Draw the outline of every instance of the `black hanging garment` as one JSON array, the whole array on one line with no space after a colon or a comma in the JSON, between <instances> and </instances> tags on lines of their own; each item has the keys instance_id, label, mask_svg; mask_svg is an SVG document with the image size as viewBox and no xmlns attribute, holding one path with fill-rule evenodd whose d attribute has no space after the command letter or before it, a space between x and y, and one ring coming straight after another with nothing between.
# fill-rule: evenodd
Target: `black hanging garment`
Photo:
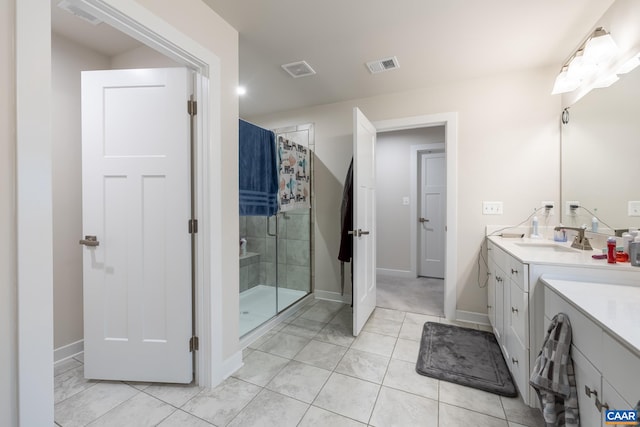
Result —
<instances>
[{"instance_id":1,"label":"black hanging garment","mask_svg":"<svg viewBox=\"0 0 640 427\"><path fill-rule=\"evenodd\" d=\"M352 173L353 165L353 159L352 159L346 176L341 207L341 241L338 259L343 262L350 262L353 255L353 236L348 232L353 230L353 177Z\"/></svg>"},{"instance_id":2,"label":"black hanging garment","mask_svg":"<svg viewBox=\"0 0 640 427\"><path fill-rule=\"evenodd\" d=\"M344 262L351 262L353 254L353 236L349 232L353 230L353 176L352 172L353 166L353 159L352 159L346 176L341 207L341 237L340 248L338 258L341 262L341 295L344 295ZM351 282L353 286L353 263L351 263Z\"/></svg>"}]
</instances>

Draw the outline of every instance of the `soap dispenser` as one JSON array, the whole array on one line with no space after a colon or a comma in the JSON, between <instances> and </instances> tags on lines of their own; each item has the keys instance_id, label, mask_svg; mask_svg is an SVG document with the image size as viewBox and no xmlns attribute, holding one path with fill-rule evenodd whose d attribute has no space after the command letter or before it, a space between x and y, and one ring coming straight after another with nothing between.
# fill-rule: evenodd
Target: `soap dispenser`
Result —
<instances>
[{"instance_id":1,"label":"soap dispenser","mask_svg":"<svg viewBox=\"0 0 640 427\"><path fill-rule=\"evenodd\" d=\"M595 213L596 211L597 213L597 209L594 209L594 215L592 218L591 227L591 231L595 233L599 232L598 231L598 226L599 224L598 219Z\"/></svg>"}]
</instances>

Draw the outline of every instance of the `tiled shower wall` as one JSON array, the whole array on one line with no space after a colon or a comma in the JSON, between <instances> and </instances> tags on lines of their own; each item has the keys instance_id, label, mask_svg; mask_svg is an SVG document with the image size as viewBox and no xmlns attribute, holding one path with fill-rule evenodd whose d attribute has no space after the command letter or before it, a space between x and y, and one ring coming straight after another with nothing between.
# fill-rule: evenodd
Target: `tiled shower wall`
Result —
<instances>
[{"instance_id":1,"label":"tiled shower wall","mask_svg":"<svg viewBox=\"0 0 640 427\"><path fill-rule=\"evenodd\" d=\"M271 217L268 222L266 217L240 217L240 229L241 237L247 238L247 249L249 256L241 260L240 275L240 292L259 284L275 286L276 282L276 260L278 264L278 283L280 287L310 292L310 209L302 209L278 214L278 253L276 258L276 238L268 235L268 231L274 234L276 226L275 217ZM259 263L253 262L254 258L253 253L259 254ZM269 222L269 230L266 229Z\"/></svg>"}]
</instances>

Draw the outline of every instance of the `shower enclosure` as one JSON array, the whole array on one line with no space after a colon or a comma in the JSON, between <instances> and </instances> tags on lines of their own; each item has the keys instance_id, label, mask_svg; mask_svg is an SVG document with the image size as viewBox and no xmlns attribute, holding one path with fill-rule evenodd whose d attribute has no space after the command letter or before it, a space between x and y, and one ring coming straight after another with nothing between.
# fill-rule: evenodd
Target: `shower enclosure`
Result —
<instances>
[{"instance_id":1,"label":"shower enclosure","mask_svg":"<svg viewBox=\"0 0 640 427\"><path fill-rule=\"evenodd\" d=\"M261 216L240 216L240 239L246 239L246 253L240 255L240 319L239 326L240 336L245 335L264 323L281 313L312 292L312 256L313 238L312 215L313 197L312 186L309 182L311 207L293 208L283 205L277 214L269 217ZM309 150L309 177L313 176L313 156L314 142L313 125L309 124L276 130L276 144L285 139Z\"/></svg>"}]
</instances>

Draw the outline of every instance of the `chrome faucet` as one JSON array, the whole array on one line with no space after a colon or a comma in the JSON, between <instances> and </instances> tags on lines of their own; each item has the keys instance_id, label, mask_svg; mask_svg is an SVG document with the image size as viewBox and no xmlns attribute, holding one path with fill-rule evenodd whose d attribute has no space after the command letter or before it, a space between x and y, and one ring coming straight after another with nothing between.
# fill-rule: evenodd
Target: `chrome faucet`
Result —
<instances>
[{"instance_id":1,"label":"chrome faucet","mask_svg":"<svg viewBox=\"0 0 640 427\"><path fill-rule=\"evenodd\" d=\"M564 230L573 230L578 232L578 234L574 239L572 243L571 247L583 250L593 250L593 249L588 239L585 235L586 227L576 227L558 226L554 228L555 231Z\"/></svg>"}]
</instances>

